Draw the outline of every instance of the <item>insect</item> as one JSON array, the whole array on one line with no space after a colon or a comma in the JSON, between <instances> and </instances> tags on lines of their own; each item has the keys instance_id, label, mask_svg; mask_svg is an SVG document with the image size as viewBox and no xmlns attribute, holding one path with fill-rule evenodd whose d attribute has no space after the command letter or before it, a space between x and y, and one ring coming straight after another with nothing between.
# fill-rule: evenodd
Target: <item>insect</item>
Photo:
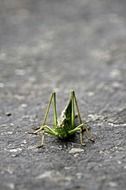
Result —
<instances>
[{"instance_id":1,"label":"insect","mask_svg":"<svg viewBox=\"0 0 126 190\"><path fill-rule=\"evenodd\" d=\"M68 103L62 112L59 118L57 118L56 99L56 94L54 91L51 96L47 107L42 125L33 132L33 134L40 134L41 136L41 144L37 147L39 148L43 146L44 144L44 135L47 134L63 139L68 138L77 132L81 133L80 134L80 141L81 145L84 145L83 140L83 135L85 134L89 140L94 141L94 140L90 132L90 130L86 123L87 122L82 122L82 121L78 105L76 96L74 91L71 91L70 96ZM53 123L52 127L48 126L47 123L48 116L50 109L51 103L53 106ZM77 122L76 122L78 119L78 125Z\"/></svg>"}]
</instances>

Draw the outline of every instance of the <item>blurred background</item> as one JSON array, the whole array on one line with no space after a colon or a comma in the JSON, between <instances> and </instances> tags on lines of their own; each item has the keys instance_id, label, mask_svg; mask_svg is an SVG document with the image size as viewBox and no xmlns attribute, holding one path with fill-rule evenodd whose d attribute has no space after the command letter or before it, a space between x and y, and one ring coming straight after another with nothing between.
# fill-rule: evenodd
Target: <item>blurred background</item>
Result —
<instances>
[{"instance_id":1,"label":"blurred background","mask_svg":"<svg viewBox=\"0 0 126 190\"><path fill-rule=\"evenodd\" d=\"M68 92L71 88L82 92L80 96L85 96L88 102L88 97L91 97L93 108L96 107L93 102L105 97L107 102L109 97L100 95L94 96L94 94L105 94L106 91L110 91L115 94L115 91L123 85L120 84L122 79L125 75L126 29L126 16L125 12L126 4L124 0L100 0L61 0L39 0L35 1L29 0L0 0L0 58L1 80L1 87L5 86L4 90L8 92L8 88L14 89L15 87L20 97L22 92L28 95L28 99L37 96L42 95L46 91L56 90L63 93ZM121 96L120 95L118 90L117 96ZM119 102L114 102L115 106Z\"/></svg>"},{"instance_id":2,"label":"blurred background","mask_svg":"<svg viewBox=\"0 0 126 190\"><path fill-rule=\"evenodd\" d=\"M125 162L126 146L125 142L126 108L126 0L0 0L0 124L1 136L0 141L1 145L0 168L0 172L1 190L16 189L24 190L29 189L69 189L108 190L125 189L126 185L125 183L126 169ZM28 136L27 131L30 131L33 126L38 127L41 123L42 118L51 92L55 90L58 95L57 105L58 113L64 108L71 89L74 89L78 98L82 117L91 122L92 130L97 139L94 145L88 144L83 153L73 156L69 152L71 144L66 148L62 150L61 146L56 142L52 142L52 138L49 137L46 150L37 151L32 148L37 142L38 137Z\"/></svg>"}]
</instances>

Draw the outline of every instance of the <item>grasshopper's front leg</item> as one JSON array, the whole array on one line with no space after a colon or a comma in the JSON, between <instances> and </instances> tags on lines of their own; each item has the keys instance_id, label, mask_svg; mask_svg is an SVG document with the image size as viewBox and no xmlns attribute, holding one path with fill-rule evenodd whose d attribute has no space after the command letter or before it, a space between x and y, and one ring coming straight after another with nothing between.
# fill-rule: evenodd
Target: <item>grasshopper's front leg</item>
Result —
<instances>
[{"instance_id":1,"label":"grasshopper's front leg","mask_svg":"<svg viewBox=\"0 0 126 190\"><path fill-rule=\"evenodd\" d=\"M45 128L41 129L41 134L40 132L41 136L41 144L36 147L39 148L43 147L44 143L44 129Z\"/></svg>"},{"instance_id":2,"label":"grasshopper's front leg","mask_svg":"<svg viewBox=\"0 0 126 190\"><path fill-rule=\"evenodd\" d=\"M84 132L85 131L81 128L84 126L80 127L80 144L85 146L85 144L83 140Z\"/></svg>"},{"instance_id":3,"label":"grasshopper's front leg","mask_svg":"<svg viewBox=\"0 0 126 190\"><path fill-rule=\"evenodd\" d=\"M39 127L41 128L41 132L40 130L39 133L41 136L41 141L40 145L36 146L39 148L41 148L44 144L44 136L45 132L47 134L49 134L53 136L57 136L58 135L55 130L46 125Z\"/></svg>"},{"instance_id":4,"label":"grasshopper's front leg","mask_svg":"<svg viewBox=\"0 0 126 190\"><path fill-rule=\"evenodd\" d=\"M83 140L84 133L86 133L87 138L91 141L94 142L94 139L90 133L87 127L84 123L83 123L79 125L73 129L69 131L70 136L71 135L77 132L78 130L80 133L80 143L81 145L85 145L84 141Z\"/></svg>"},{"instance_id":5,"label":"grasshopper's front leg","mask_svg":"<svg viewBox=\"0 0 126 190\"><path fill-rule=\"evenodd\" d=\"M70 136L71 135L79 131L80 133L80 143L81 145L85 145L85 143L83 141L84 128L84 124L83 123L79 125L73 129L69 131Z\"/></svg>"},{"instance_id":6,"label":"grasshopper's front leg","mask_svg":"<svg viewBox=\"0 0 126 190\"><path fill-rule=\"evenodd\" d=\"M35 135L41 134L41 144L36 147L39 148L43 146L44 144L44 136L45 126L42 126L36 129L35 130L34 132L30 132L30 134L37 134Z\"/></svg>"}]
</instances>

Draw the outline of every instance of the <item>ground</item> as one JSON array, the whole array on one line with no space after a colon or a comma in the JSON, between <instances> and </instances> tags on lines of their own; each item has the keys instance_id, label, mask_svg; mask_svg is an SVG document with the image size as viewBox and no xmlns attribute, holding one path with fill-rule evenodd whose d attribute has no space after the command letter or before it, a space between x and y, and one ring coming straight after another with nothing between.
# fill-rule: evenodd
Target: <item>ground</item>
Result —
<instances>
[{"instance_id":1,"label":"ground","mask_svg":"<svg viewBox=\"0 0 126 190\"><path fill-rule=\"evenodd\" d=\"M0 147L0 190L30 190L34 189L39 190L76 190L124 190L126 186L126 10L126 0L120 0L39 0L35 1L29 0L0 0ZM41 123L51 92L55 90L57 93L57 107L59 114L68 101L69 93L71 89L75 90L81 112L82 118L86 120L91 128L96 140L92 143L86 140L86 146L82 148L79 142L79 137L77 136L75 141L67 142L61 142L52 137L46 137L44 148L38 149L33 147L40 142L39 136L29 134L33 126L38 127Z\"/></svg>"}]
</instances>

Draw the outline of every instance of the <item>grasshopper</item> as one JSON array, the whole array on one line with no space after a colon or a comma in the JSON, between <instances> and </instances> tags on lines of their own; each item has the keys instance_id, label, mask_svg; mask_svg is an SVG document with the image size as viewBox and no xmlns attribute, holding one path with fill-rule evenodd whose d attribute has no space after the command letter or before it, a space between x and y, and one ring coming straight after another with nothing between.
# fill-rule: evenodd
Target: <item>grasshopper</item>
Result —
<instances>
[{"instance_id":1,"label":"grasshopper","mask_svg":"<svg viewBox=\"0 0 126 190\"><path fill-rule=\"evenodd\" d=\"M81 145L84 145L83 140L83 134L85 133L88 139L94 142L94 140L90 132L90 130L86 123L87 122L82 122L82 121L78 105L76 96L74 91L71 91L70 97L68 103L62 112L59 118L57 118L56 99L56 92L53 92L51 96L45 113L44 120L41 126L34 131L33 134L41 134L41 143L38 147L38 148L43 146L44 144L44 135L47 134L57 137L61 139L65 139L68 138L74 134L79 131L80 133L80 141ZM51 127L46 124L51 104L53 105L53 126ZM77 119L79 124L76 124L77 122L76 123ZM76 113L77 111L77 115Z\"/></svg>"}]
</instances>

